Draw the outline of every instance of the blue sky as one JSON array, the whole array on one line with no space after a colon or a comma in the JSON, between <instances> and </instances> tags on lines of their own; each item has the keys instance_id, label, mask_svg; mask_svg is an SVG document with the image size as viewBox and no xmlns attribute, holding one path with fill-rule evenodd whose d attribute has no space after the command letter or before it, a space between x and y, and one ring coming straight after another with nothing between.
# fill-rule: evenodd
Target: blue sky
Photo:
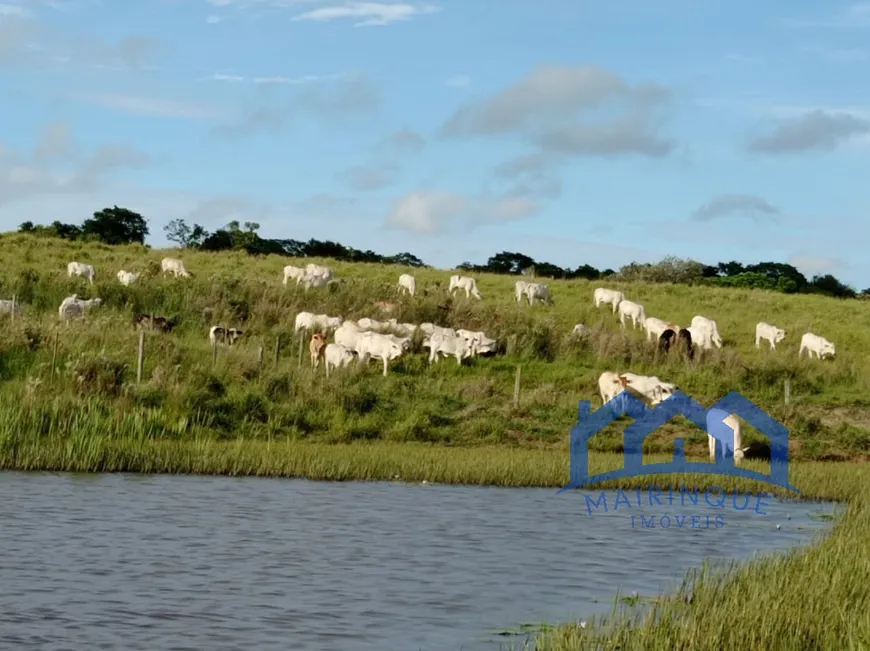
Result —
<instances>
[{"instance_id":1,"label":"blue sky","mask_svg":"<svg viewBox=\"0 0 870 651\"><path fill-rule=\"evenodd\" d=\"M870 262L864 254L870 229L870 3L709 1L681 0L595 2L558 0L356 2L340 0L0 0L0 92L3 120L0 130L0 229L9 230L26 220L79 222L104 206L117 204L139 211L150 221L150 244L164 245L163 225L177 216L215 230L233 219L258 222L265 237L329 239L386 254L410 251L432 265L449 268L465 260L479 263L505 249L568 267L586 263L602 268L676 255L711 263L728 260L790 262L806 274L832 273L859 289L870 286Z\"/></svg>"}]
</instances>

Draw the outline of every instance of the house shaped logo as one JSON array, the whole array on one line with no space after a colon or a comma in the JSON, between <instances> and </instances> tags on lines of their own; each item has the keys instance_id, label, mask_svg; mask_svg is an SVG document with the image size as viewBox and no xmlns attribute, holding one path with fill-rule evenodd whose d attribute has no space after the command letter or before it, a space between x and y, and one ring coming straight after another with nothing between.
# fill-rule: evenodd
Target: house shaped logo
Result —
<instances>
[{"instance_id":1,"label":"house shaped logo","mask_svg":"<svg viewBox=\"0 0 870 651\"><path fill-rule=\"evenodd\" d=\"M594 412L590 413L591 402L579 401L578 422L570 431L570 484L561 490L583 487L594 482L656 474L692 473L746 478L774 485L798 493L799 491L788 482L788 429L738 392L731 391L708 410L683 392L676 392L654 408L650 408L630 393L623 391ZM645 438L677 415L682 415L715 438L715 462L686 462L683 438L674 439L674 459L669 463L643 464L642 445ZM734 466L734 432L722 419L733 414L745 420L770 439L770 475ZM623 415L631 416L635 421L624 429L624 468L589 476L588 461L588 443L590 438Z\"/></svg>"}]
</instances>

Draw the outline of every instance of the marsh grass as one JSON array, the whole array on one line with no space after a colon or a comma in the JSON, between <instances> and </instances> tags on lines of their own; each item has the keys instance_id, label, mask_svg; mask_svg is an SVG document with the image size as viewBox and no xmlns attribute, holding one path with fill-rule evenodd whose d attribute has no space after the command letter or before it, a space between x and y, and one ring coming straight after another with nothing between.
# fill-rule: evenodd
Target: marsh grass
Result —
<instances>
[{"instance_id":1,"label":"marsh grass","mask_svg":"<svg viewBox=\"0 0 870 651\"><path fill-rule=\"evenodd\" d=\"M866 397L870 382L870 330L852 327L866 320L870 304L815 296L794 296L760 291L665 285L608 283L645 305L647 313L687 324L695 313L716 318L727 347L702 354L695 362L659 353L638 330L622 331L608 307L595 310L591 298L596 282L549 281L556 301L553 307L515 305L512 277L477 274L483 302L446 294L449 272L315 259L332 267L340 281L328 288L306 292L281 285L282 267L293 259L228 252L181 252L193 279L162 278L158 260L170 252L7 234L0 237L4 265L0 298L16 297L24 314L0 329L0 386L7 405L26 405L35 415L21 421L27 433L38 434L42 423L72 411L94 419L93 432L112 430L115 435L166 441L244 439L248 441L302 440L329 443L362 441L427 442L460 445L564 446L581 398L599 405L597 378L603 370L630 370L669 379L706 405L735 388L788 426L793 440L794 459L863 459L870 450L870 411ZM346 369L328 379L309 368L306 347L299 365L299 341L293 334L294 315L303 310L352 318L389 318L374 307L377 300L394 300L398 321L481 329L500 341L502 354L457 365L446 359L431 369L424 354L409 354L392 364L388 378L380 377L377 364ZM143 383L135 384L137 333L130 323L133 311L179 317L172 335L146 334ZM702 456L707 445L704 433L676 418L644 442L647 453L667 453L677 432L686 438L688 453ZM808 328L837 342L836 360L797 360L799 335ZM105 302L82 321L59 326L56 309L71 292L83 297L100 296ZM220 349L215 365L207 341L207 329L216 323L241 327L247 333L236 348ZM763 318L786 328L789 337L774 351L754 349L754 325ZM616 423L591 440L593 450L620 452L624 423ZM93 288L80 278L67 279L65 268L70 259L94 264L98 273ZM402 298L395 292L396 277L405 270L417 275L419 296ZM139 283L123 288L114 275L121 269L144 272ZM747 439L764 458L766 441L747 425ZM523 366L519 408L512 401L516 366ZM578 321L591 329L582 340L569 334ZM783 404L784 380L791 381L791 405Z\"/></svg>"}]
</instances>

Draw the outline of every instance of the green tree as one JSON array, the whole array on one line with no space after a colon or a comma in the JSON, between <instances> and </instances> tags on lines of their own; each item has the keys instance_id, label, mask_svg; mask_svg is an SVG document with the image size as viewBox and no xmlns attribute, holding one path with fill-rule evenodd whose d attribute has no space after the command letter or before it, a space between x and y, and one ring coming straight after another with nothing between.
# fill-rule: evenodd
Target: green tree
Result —
<instances>
[{"instance_id":1,"label":"green tree","mask_svg":"<svg viewBox=\"0 0 870 651\"><path fill-rule=\"evenodd\" d=\"M112 245L136 243L144 244L145 238L149 233L146 221L139 213L115 205L111 208L106 208L93 214L93 217L86 220L82 223L81 229L82 235L93 236L106 243Z\"/></svg>"},{"instance_id":2,"label":"green tree","mask_svg":"<svg viewBox=\"0 0 870 651\"><path fill-rule=\"evenodd\" d=\"M205 240L209 237L209 233L201 225L194 223L193 226L189 226L184 219L178 218L170 221L163 229L166 235L167 240L177 243L181 248L199 248Z\"/></svg>"}]
</instances>

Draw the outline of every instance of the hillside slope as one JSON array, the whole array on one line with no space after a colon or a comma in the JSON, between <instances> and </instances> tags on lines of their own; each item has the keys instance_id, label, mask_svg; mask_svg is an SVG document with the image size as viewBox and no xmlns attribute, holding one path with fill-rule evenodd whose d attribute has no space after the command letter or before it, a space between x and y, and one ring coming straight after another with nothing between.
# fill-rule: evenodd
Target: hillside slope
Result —
<instances>
[{"instance_id":1,"label":"hillside slope","mask_svg":"<svg viewBox=\"0 0 870 651\"><path fill-rule=\"evenodd\" d=\"M596 380L603 370L647 372L673 382L705 405L732 390L740 391L790 426L799 457L863 456L870 448L870 411L867 399L870 341L867 303L760 291L664 285L605 283L644 305L647 314L686 325L696 313L715 319L726 345L691 363L660 355L639 330L623 332L608 306L595 310L591 294L599 281L548 281L555 300L554 307L516 305L512 277L476 274L483 301L446 295L450 271L305 259L329 265L342 283L306 292L281 285L283 265L301 262L275 256L256 258L240 253L177 252L79 243L8 233L0 238L0 298L17 297L23 315L0 334L0 404L22 410L22 427L39 432L45 418L60 419L86 408L95 420L121 435L235 437L302 437L328 441L374 438L462 443L497 442L528 445L565 444L581 398L600 406ZM313 375L306 358L300 369L297 342L291 334L296 313L303 310L351 318L386 318L373 304L380 299L398 302L398 321L479 329L507 344L508 353L458 367L451 358L430 369L425 355L414 353L394 363L385 379L376 363L326 379L321 371ZM143 385L135 386L137 333L130 323L133 310L181 318L172 335L147 334ZM71 293L102 297L104 305L81 322L59 327L56 308ZM837 343L837 360L798 360L799 337L809 329ZM246 334L237 350L221 350L214 368L207 338L208 327L219 323L243 328ZM754 348L754 327L761 319L785 328L788 335L775 351ZM194 279L160 278L159 261L167 254L181 256ZM94 264L97 273L94 287L81 278L66 278L66 264L73 260ZM404 271L417 276L418 297L399 299L395 281ZM621 442L618 425L592 440L600 449L619 449ZM667 449L677 421L647 442L650 449ZM122 287L115 276L120 269L146 272L133 287ZM511 404L517 364L522 364L520 407ZM692 428L689 450L702 451L706 436ZM569 336L576 322L593 328L585 341ZM55 379L51 374L55 333L59 333ZM791 405L783 405L784 381L791 381ZM264 347L263 370L259 374L257 350ZM273 358L277 336L282 345L277 365Z\"/></svg>"}]
</instances>

